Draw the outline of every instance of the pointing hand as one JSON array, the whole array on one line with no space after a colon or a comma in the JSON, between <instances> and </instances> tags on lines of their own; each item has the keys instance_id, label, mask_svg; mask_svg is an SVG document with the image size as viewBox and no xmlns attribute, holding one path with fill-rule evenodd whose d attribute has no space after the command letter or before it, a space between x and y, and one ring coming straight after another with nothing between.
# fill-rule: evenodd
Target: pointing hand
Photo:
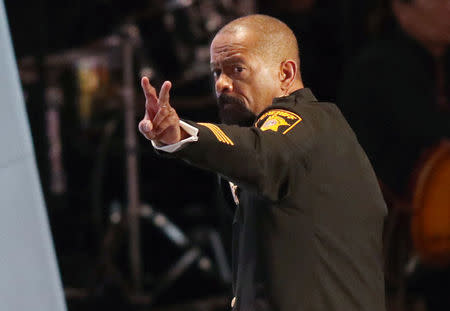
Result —
<instances>
[{"instance_id":1,"label":"pointing hand","mask_svg":"<svg viewBox=\"0 0 450 311\"><path fill-rule=\"evenodd\" d=\"M179 118L174 108L171 107L169 100L169 92L172 85L170 81L165 81L161 88L158 99L155 88L151 85L147 77L142 77L141 84L146 99L145 110L145 114L143 119L139 124L139 130L147 139L152 140L158 145L166 145L173 144L188 136L180 127L179 122Z\"/></svg>"}]
</instances>

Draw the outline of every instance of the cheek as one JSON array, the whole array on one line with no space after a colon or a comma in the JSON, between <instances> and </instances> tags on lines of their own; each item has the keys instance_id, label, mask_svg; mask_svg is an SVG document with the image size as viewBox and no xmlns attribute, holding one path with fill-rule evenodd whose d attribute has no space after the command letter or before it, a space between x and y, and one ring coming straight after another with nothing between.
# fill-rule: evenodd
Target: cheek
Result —
<instances>
[{"instance_id":1,"label":"cheek","mask_svg":"<svg viewBox=\"0 0 450 311\"><path fill-rule=\"evenodd\" d=\"M276 80L273 76L273 71L270 71L267 69L260 71L256 73L244 80L240 81L235 81L233 88L235 93L243 96L246 100L247 108L256 114L260 112L268 106L272 104L272 100L276 95L276 86L277 88Z\"/></svg>"},{"instance_id":2,"label":"cheek","mask_svg":"<svg viewBox=\"0 0 450 311\"><path fill-rule=\"evenodd\" d=\"M265 85L267 84L260 83L259 85L252 90L252 103L251 101L252 108L251 106L252 110L255 114L258 114L267 107L271 105L274 97L270 85Z\"/></svg>"},{"instance_id":3,"label":"cheek","mask_svg":"<svg viewBox=\"0 0 450 311\"><path fill-rule=\"evenodd\" d=\"M278 87L277 83L277 79L274 77L272 72L267 71L259 75L258 76L258 80L256 84L257 85L259 90L258 90L261 95L264 95L265 99L271 103L273 98L276 96L277 87Z\"/></svg>"}]
</instances>

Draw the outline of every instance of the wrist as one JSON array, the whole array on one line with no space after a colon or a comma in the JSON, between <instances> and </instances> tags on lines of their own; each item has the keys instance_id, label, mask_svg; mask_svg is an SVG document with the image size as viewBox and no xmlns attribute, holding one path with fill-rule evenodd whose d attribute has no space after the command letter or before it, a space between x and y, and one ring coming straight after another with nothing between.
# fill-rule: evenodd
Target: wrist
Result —
<instances>
[{"instance_id":1,"label":"wrist","mask_svg":"<svg viewBox=\"0 0 450 311\"><path fill-rule=\"evenodd\" d=\"M165 142L162 141L158 139L153 139L153 143L158 147L163 147L168 145L172 145L177 143L181 141L190 137L191 135L185 131L185 130L180 127L180 137L177 141Z\"/></svg>"},{"instance_id":2,"label":"wrist","mask_svg":"<svg viewBox=\"0 0 450 311\"><path fill-rule=\"evenodd\" d=\"M191 136L190 134L186 132L183 128L180 128L180 141L185 139Z\"/></svg>"}]
</instances>

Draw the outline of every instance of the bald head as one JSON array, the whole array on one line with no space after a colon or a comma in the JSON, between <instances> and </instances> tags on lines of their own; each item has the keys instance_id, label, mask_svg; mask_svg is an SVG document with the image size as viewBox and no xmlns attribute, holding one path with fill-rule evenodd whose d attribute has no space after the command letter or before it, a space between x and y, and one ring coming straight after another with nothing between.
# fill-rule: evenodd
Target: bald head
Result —
<instances>
[{"instance_id":1,"label":"bald head","mask_svg":"<svg viewBox=\"0 0 450 311\"><path fill-rule=\"evenodd\" d=\"M272 104L274 98L286 96L299 89L303 88L299 68L299 55L297 41L292 31L287 25L272 17L261 15L251 15L234 20L221 29L212 41L210 50L211 56L211 68L215 81L215 88L220 110L220 115L223 122L231 124L253 124L248 120L252 120L266 108Z\"/></svg>"},{"instance_id":2,"label":"bald head","mask_svg":"<svg viewBox=\"0 0 450 311\"><path fill-rule=\"evenodd\" d=\"M216 37L222 34L232 33L236 34L240 32L244 32L251 35L254 46L253 45L254 50L269 61L273 61L277 63L290 59L295 61L299 67L300 62L299 57L299 52L297 40L293 32L286 24L275 18L269 16L256 14L258 15L251 15L239 18L232 21L223 27L218 33Z\"/></svg>"}]
</instances>

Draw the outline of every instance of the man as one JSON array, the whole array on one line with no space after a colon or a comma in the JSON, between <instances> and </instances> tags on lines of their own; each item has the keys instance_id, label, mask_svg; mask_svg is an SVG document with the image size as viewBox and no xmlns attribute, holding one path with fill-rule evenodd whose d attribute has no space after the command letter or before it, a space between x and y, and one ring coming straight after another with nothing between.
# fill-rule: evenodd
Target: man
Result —
<instances>
[{"instance_id":1,"label":"man","mask_svg":"<svg viewBox=\"0 0 450 311\"><path fill-rule=\"evenodd\" d=\"M158 96L146 77L141 80L146 99L146 115L139 125L140 132L162 153L167 152L196 166L216 172L231 182L237 205L233 225L233 310L279 310L284 311L307 310L384 310L384 291L381 236L386 209L371 166L354 135L335 105L318 102L309 89L304 88L299 71L299 53L296 39L291 30L279 20L264 15L252 15L232 21L220 30L211 43L211 64L222 124L198 123L180 120L169 102L170 82L165 81Z\"/></svg>"}]
</instances>

